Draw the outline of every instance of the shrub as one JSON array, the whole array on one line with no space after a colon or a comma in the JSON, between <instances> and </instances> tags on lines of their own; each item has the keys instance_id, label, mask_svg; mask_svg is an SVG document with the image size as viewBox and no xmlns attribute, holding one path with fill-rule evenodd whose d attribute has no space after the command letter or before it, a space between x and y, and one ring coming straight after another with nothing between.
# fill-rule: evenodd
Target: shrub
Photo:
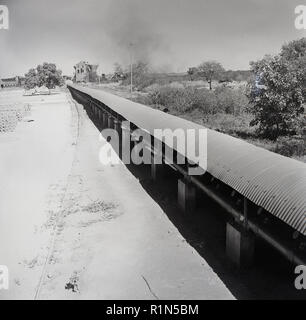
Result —
<instances>
[{"instance_id":1,"label":"shrub","mask_svg":"<svg viewBox=\"0 0 306 320\"><path fill-rule=\"evenodd\" d=\"M243 89L239 88L233 89L225 87L219 87L215 90L216 100L217 98L218 110L220 112L224 112L229 114L233 114L237 115L246 110L248 105L248 100L246 95Z\"/></svg>"},{"instance_id":2,"label":"shrub","mask_svg":"<svg viewBox=\"0 0 306 320\"><path fill-rule=\"evenodd\" d=\"M305 142L303 138L296 136L298 137L279 137L276 141L276 147L275 152L288 157L296 156L300 157L305 155L306 154L305 149L306 151L306 147Z\"/></svg>"},{"instance_id":3,"label":"shrub","mask_svg":"<svg viewBox=\"0 0 306 320\"><path fill-rule=\"evenodd\" d=\"M168 85L167 86L163 86L155 89L151 92L149 94L152 104L157 105L162 105L168 108L181 112L186 112L191 110L197 105L197 100L195 94L195 89L191 88L183 88L175 87Z\"/></svg>"},{"instance_id":4,"label":"shrub","mask_svg":"<svg viewBox=\"0 0 306 320\"><path fill-rule=\"evenodd\" d=\"M137 90L141 91L148 87L152 85L156 82L155 78L146 74L142 74L133 77L133 83Z\"/></svg>"},{"instance_id":5,"label":"shrub","mask_svg":"<svg viewBox=\"0 0 306 320\"><path fill-rule=\"evenodd\" d=\"M151 99L147 96L149 95L142 94L138 94L138 95L130 99L133 101L137 103L139 103L145 105L150 105L151 103Z\"/></svg>"},{"instance_id":6,"label":"shrub","mask_svg":"<svg viewBox=\"0 0 306 320\"><path fill-rule=\"evenodd\" d=\"M165 86L151 86L149 94L149 99L151 100L151 104L157 105L162 105L170 109L181 112L188 112L197 108L201 110L204 114L227 113L237 115L245 111L248 104L248 101L243 89L239 88L235 89L221 87L213 91L203 88L197 88L193 86L185 86L179 83L173 83Z\"/></svg>"},{"instance_id":7,"label":"shrub","mask_svg":"<svg viewBox=\"0 0 306 320\"><path fill-rule=\"evenodd\" d=\"M203 125L210 128L224 133L233 135L238 136L244 138L250 137L250 138L254 136L255 129L249 126L250 115L245 114L237 116L229 114L219 113L208 115L203 118Z\"/></svg>"},{"instance_id":8,"label":"shrub","mask_svg":"<svg viewBox=\"0 0 306 320\"><path fill-rule=\"evenodd\" d=\"M196 102L196 107L200 109L205 114L214 114L218 112L218 102L216 96L214 92L207 89L196 89L196 98L195 96Z\"/></svg>"}]
</instances>

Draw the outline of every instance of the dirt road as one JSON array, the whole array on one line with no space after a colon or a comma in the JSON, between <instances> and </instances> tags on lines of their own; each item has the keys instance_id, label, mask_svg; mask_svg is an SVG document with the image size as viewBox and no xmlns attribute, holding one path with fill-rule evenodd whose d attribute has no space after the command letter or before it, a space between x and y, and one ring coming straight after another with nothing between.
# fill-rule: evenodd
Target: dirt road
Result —
<instances>
[{"instance_id":1,"label":"dirt road","mask_svg":"<svg viewBox=\"0 0 306 320\"><path fill-rule=\"evenodd\" d=\"M31 114L24 118L17 126L14 132L0 133L0 254L0 264L9 266L9 290L0 290L0 298L23 298L30 299L34 297L37 284L39 280L50 237L50 228L48 224L49 215L59 210L62 195L71 167L75 146L72 145L74 141L70 103L65 93L61 93L48 96L22 97L22 91L9 91L1 93L0 102L2 106L14 102L30 104L32 109Z\"/></svg>"},{"instance_id":2,"label":"dirt road","mask_svg":"<svg viewBox=\"0 0 306 320\"><path fill-rule=\"evenodd\" d=\"M234 297L202 257L186 242L161 209L145 191L139 182L123 164L104 166L99 161L99 150L105 142L80 105L75 105L66 92L54 96L29 98L33 100L31 122L25 121L19 124L15 132L0 137L0 169L1 173L0 192L0 264L8 265L10 273L10 289L0 291L0 298L57 299L230 299Z\"/></svg>"}]
</instances>

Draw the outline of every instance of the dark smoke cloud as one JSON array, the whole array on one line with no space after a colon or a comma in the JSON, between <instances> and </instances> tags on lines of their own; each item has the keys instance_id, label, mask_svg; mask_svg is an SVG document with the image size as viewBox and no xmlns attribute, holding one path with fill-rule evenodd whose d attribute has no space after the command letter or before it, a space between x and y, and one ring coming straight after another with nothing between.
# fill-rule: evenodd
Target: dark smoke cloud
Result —
<instances>
[{"instance_id":1,"label":"dark smoke cloud","mask_svg":"<svg viewBox=\"0 0 306 320\"><path fill-rule=\"evenodd\" d=\"M111 42L116 49L121 61L118 61L124 64L128 64L130 60L130 55L132 51L133 61L142 61L148 63L154 70L159 67L155 63L156 58L159 54L163 54L169 50L161 34L156 32L153 24L145 20L144 16L148 16L148 12L144 12L146 6L141 6L134 1L117 0L112 1L104 15L104 31L108 36Z\"/></svg>"}]
</instances>

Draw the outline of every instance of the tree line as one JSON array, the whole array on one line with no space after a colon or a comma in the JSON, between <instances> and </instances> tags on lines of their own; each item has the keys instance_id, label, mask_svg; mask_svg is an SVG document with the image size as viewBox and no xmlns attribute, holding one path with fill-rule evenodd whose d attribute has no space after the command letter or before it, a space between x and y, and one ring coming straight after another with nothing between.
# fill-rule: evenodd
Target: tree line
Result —
<instances>
[{"instance_id":1,"label":"tree line","mask_svg":"<svg viewBox=\"0 0 306 320\"><path fill-rule=\"evenodd\" d=\"M251 121L250 126L258 126L258 133L266 138L275 139L280 136L285 135L297 135L306 126L304 112L306 93L306 37L301 39L292 41L282 46L280 53L276 55L268 55L257 61L250 63L250 71L237 74L243 78L248 78L246 95L249 101L249 112L254 115L254 119ZM61 71L57 69L56 65L52 63L43 63L43 64L29 70L25 77L25 87L29 89L39 86L45 86L50 89L63 84L64 82ZM205 61L198 66L189 69L187 73L192 79L204 79L208 84L210 90L213 90L213 80L225 81L229 81L234 72L225 70L223 66L217 61ZM133 64L133 82L136 87L138 85L144 87L155 83L154 78L149 76L150 72L149 64L140 61ZM120 80L125 84L129 84L131 79L131 74L128 67L125 69L117 62L112 79L114 81Z\"/></svg>"}]
</instances>

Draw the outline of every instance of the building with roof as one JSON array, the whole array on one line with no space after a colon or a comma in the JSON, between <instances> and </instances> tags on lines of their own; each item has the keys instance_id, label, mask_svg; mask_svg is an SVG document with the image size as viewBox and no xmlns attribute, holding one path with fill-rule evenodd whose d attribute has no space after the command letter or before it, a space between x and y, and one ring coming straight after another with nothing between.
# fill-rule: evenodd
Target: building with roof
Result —
<instances>
[{"instance_id":1,"label":"building with roof","mask_svg":"<svg viewBox=\"0 0 306 320\"><path fill-rule=\"evenodd\" d=\"M90 64L87 62L85 61L81 61L74 66L75 71L74 80L76 82L94 82L98 81L98 77L97 73L98 65Z\"/></svg>"},{"instance_id":2,"label":"building with roof","mask_svg":"<svg viewBox=\"0 0 306 320\"><path fill-rule=\"evenodd\" d=\"M8 78L6 78L0 79L0 87L1 89L9 87L15 87L22 86L24 83L24 78L17 76L16 77Z\"/></svg>"}]
</instances>

